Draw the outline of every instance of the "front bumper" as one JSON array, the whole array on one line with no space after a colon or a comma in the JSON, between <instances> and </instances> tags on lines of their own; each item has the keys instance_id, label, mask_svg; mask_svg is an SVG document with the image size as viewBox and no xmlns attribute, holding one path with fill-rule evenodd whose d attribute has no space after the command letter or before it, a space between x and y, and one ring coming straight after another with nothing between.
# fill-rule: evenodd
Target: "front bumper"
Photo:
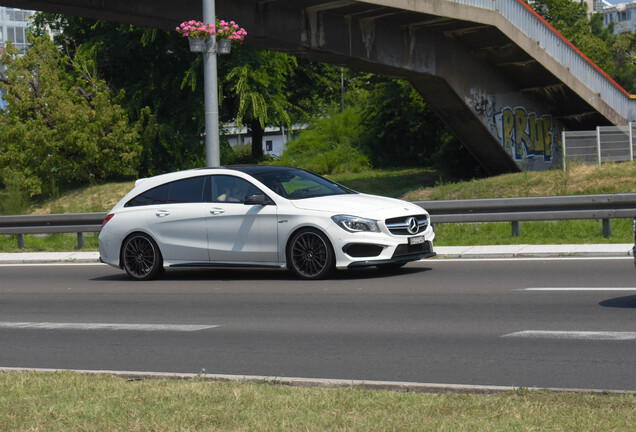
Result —
<instances>
[{"instance_id":1,"label":"front bumper","mask_svg":"<svg viewBox=\"0 0 636 432\"><path fill-rule=\"evenodd\" d=\"M395 250L393 256L389 259L372 260L362 261L356 261L349 264L346 268L361 268L387 264L404 263L415 261L436 256L436 254L433 250L433 246L431 241L427 241L421 244L417 245L400 244Z\"/></svg>"}]
</instances>

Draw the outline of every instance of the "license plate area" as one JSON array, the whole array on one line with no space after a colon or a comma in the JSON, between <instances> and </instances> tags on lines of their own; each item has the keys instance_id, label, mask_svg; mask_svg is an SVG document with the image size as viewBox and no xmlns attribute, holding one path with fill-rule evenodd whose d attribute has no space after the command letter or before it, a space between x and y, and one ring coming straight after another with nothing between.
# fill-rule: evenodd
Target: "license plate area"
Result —
<instances>
[{"instance_id":1,"label":"license plate area","mask_svg":"<svg viewBox=\"0 0 636 432\"><path fill-rule=\"evenodd\" d=\"M411 245L415 245L425 243L425 241L426 241L424 236L420 236L416 237L409 237L408 240L408 244Z\"/></svg>"}]
</instances>

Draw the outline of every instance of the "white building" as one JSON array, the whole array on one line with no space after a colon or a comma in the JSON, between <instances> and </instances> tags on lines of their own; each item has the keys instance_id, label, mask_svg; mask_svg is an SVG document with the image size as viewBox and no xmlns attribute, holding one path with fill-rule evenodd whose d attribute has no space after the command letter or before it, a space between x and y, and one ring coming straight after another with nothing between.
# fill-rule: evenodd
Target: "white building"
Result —
<instances>
[{"instance_id":1,"label":"white building","mask_svg":"<svg viewBox=\"0 0 636 432\"><path fill-rule=\"evenodd\" d=\"M602 12L605 4L604 0L584 0L588 7L587 9L589 14L598 13L598 12Z\"/></svg>"},{"instance_id":2,"label":"white building","mask_svg":"<svg viewBox=\"0 0 636 432\"><path fill-rule=\"evenodd\" d=\"M301 130L306 128L308 125L293 125L291 130L281 127L266 127L263 138L263 153L276 158L281 156L286 147L287 142L293 139ZM252 137L245 126L238 128L234 125L227 125L224 129L224 135L228 138L229 144L233 147L240 145L251 145L252 141Z\"/></svg>"},{"instance_id":3,"label":"white building","mask_svg":"<svg viewBox=\"0 0 636 432\"><path fill-rule=\"evenodd\" d=\"M624 32L633 32L636 28L636 1L631 2L606 6L602 11L604 15L604 25L607 27L610 23L614 23L614 33L616 34Z\"/></svg>"},{"instance_id":4,"label":"white building","mask_svg":"<svg viewBox=\"0 0 636 432\"><path fill-rule=\"evenodd\" d=\"M0 7L0 50L3 50L6 45L6 42L11 41L15 47L21 51L26 50L28 43L26 37L26 30L29 24L29 19L34 12L18 9L6 7Z\"/></svg>"},{"instance_id":5,"label":"white building","mask_svg":"<svg viewBox=\"0 0 636 432\"><path fill-rule=\"evenodd\" d=\"M18 9L5 7L0 7L0 54L4 51L7 42L10 41L20 52L24 52L28 45L26 37L26 30L28 26L29 17L35 12ZM2 98L2 94L0 92L0 108L4 108L6 104ZM0 63L0 75L4 71L4 67Z\"/></svg>"}]
</instances>

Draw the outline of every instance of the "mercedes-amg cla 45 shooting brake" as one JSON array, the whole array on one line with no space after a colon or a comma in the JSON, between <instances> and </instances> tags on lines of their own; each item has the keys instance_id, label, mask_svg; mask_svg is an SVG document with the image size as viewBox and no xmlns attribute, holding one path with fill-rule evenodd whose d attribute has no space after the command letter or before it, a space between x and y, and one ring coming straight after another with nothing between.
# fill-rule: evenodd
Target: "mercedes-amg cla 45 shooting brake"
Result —
<instances>
[{"instance_id":1,"label":"mercedes-amg cla 45 shooting brake","mask_svg":"<svg viewBox=\"0 0 636 432\"><path fill-rule=\"evenodd\" d=\"M236 166L225 168L205 168L172 173L136 181L135 187L108 213L99 236L101 261L126 271L133 279L148 280L160 276L166 267L193 266L287 268L302 279L323 279L335 269L367 267L397 268L411 261L434 256L433 248L434 232L427 212L415 204L395 199L359 193L313 173L295 168L272 166Z\"/></svg>"}]
</instances>

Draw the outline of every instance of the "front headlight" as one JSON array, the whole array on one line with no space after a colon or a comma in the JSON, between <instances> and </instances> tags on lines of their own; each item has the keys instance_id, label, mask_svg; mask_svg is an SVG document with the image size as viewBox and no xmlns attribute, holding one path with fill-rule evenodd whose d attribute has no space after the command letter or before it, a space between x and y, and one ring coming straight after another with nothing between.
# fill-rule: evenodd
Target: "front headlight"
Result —
<instances>
[{"instance_id":1,"label":"front headlight","mask_svg":"<svg viewBox=\"0 0 636 432\"><path fill-rule=\"evenodd\" d=\"M332 220L342 228L350 232L380 232L377 222L373 220L349 215L336 215L332 216Z\"/></svg>"}]
</instances>

